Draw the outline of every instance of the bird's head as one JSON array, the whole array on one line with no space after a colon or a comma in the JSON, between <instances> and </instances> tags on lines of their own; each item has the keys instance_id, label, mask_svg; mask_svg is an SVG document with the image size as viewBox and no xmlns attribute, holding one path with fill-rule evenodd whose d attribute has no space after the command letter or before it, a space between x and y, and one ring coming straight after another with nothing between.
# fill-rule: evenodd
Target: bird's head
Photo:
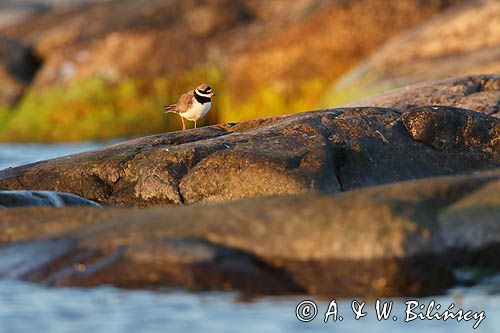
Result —
<instances>
[{"instance_id":1,"label":"bird's head","mask_svg":"<svg viewBox=\"0 0 500 333\"><path fill-rule=\"evenodd\" d=\"M213 93L211 88L209 85L205 84L201 84L195 89L197 94L201 96L210 98L216 95Z\"/></svg>"}]
</instances>

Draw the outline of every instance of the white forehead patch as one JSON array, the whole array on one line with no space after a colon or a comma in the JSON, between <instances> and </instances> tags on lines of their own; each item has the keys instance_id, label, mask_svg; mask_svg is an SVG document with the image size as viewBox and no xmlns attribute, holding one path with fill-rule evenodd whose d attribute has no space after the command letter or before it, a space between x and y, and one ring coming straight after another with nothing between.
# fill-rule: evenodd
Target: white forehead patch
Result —
<instances>
[{"instance_id":1,"label":"white forehead patch","mask_svg":"<svg viewBox=\"0 0 500 333\"><path fill-rule=\"evenodd\" d=\"M210 92L206 93L202 93L197 89L196 88L195 93L198 95L204 97L210 98L211 96L210 97Z\"/></svg>"}]
</instances>

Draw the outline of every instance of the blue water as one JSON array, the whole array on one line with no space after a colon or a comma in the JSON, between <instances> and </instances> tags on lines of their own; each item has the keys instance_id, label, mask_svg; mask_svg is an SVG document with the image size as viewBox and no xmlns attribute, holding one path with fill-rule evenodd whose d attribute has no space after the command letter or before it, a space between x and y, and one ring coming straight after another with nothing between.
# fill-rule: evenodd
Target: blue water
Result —
<instances>
[{"instance_id":1,"label":"blue water","mask_svg":"<svg viewBox=\"0 0 500 333\"><path fill-rule=\"evenodd\" d=\"M34 162L67 155L98 148L106 144L104 143L83 143L61 144L4 144L0 143L0 170L6 168Z\"/></svg>"},{"instance_id":2,"label":"blue water","mask_svg":"<svg viewBox=\"0 0 500 333\"><path fill-rule=\"evenodd\" d=\"M328 306L328 301L316 300L320 314L311 322L307 323L298 321L295 316L295 307L302 299L312 299L306 296L264 297L252 300L241 300L238 294L226 292L191 293L177 290L153 291L138 291L122 290L107 286L86 289L78 288L50 288L38 285L13 281L2 281L0 285L0 332L173 332L207 332L211 333L236 332L343 332L363 332L369 329L372 333L383 332L472 332L473 321L422 321L404 322L405 312L404 300L394 299L395 305L392 314L397 316L398 320L377 321L374 311L373 301L368 301L365 308L368 315L356 321L351 310L351 300L338 300L339 315L344 316L342 321L324 323L322 316ZM500 298L482 285L481 287L451 290L448 295L435 297L434 300L446 307L454 301L458 307L479 311L484 309L486 317L475 332L497 332L500 325ZM421 302L429 303L430 299L420 299Z\"/></svg>"},{"instance_id":3,"label":"blue water","mask_svg":"<svg viewBox=\"0 0 500 333\"><path fill-rule=\"evenodd\" d=\"M377 321L374 311L374 300L368 300L365 309L368 315L356 321L350 307L352 299L338 300L339 315L343 317L342 321L324 323L322 318L328 307L328 300L320 300L307 296L265 297L246 299L237 293L221 292L193 293L178 289L152 290L125 290L107 286L92 288L57 288L17 281L7 280L0 281L0 333L21 332L93 332L197 332L212 333L235 332L367 332L373 333L392 332L495 332L500 332L500 278L493 278L477 286L454 288L444 295L432 298L445 309L452 303L456 304L455 310L461 307L465 310L484 311L487 317L476 330L472 329L475 321L426 321L416 320L405 324L405 302L411 298L391 299L396 303L388 321ZM8 167L69 154L99 147L100 144L85 143L66 145L0 145L0 168ZM295 313L297 304L306 298L317 303L318 313L314 320L308 323L297 320ZM429 304L431 298L418 299L419 303ZM398 320L393 320L394 314Z\"/></svg>"}]
</instances>

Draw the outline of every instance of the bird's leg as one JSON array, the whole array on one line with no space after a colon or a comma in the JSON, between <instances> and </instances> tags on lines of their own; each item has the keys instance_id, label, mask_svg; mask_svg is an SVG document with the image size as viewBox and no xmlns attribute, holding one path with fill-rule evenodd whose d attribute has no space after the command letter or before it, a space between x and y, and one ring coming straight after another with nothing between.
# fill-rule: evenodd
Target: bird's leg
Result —
<instances>
[{"instance_id":1,"label":"bird's leg","mask_svg":"<svg viewBox=\"0 0 500 333\"><path fill-rule=\"evenodd\" d=\"M194 123L194 127L196 130L197 126L197 122L195 119Z\"/></svg>"},{"instance_id":2,"label":"bird's leg","mask_svg":"<svg viewBox=\"0 0 500 333\"><path fill-rule=\"evenodd\" d=\"M184 118L181 116L180 117L182 122L183 130L185 130L186 129L185 124Z\"/></svg>"}]
</instances>

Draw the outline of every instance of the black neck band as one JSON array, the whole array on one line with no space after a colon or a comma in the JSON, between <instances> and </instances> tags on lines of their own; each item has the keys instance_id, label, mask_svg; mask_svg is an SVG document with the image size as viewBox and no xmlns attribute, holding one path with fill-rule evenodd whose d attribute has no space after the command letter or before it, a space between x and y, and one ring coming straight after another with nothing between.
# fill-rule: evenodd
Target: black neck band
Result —
<instances>
[{"instance_id":1,"label":"black neck band","mask_svg":"<svg viewBox=\"0 0 500 333\"><path fill-rule=\"evenodd\" d=\"M194 96L198 103L203 104L209 102L211 102L211 98L209 97L202 96L197 93L195 89Z\"/></svg>"}]
</instances>

